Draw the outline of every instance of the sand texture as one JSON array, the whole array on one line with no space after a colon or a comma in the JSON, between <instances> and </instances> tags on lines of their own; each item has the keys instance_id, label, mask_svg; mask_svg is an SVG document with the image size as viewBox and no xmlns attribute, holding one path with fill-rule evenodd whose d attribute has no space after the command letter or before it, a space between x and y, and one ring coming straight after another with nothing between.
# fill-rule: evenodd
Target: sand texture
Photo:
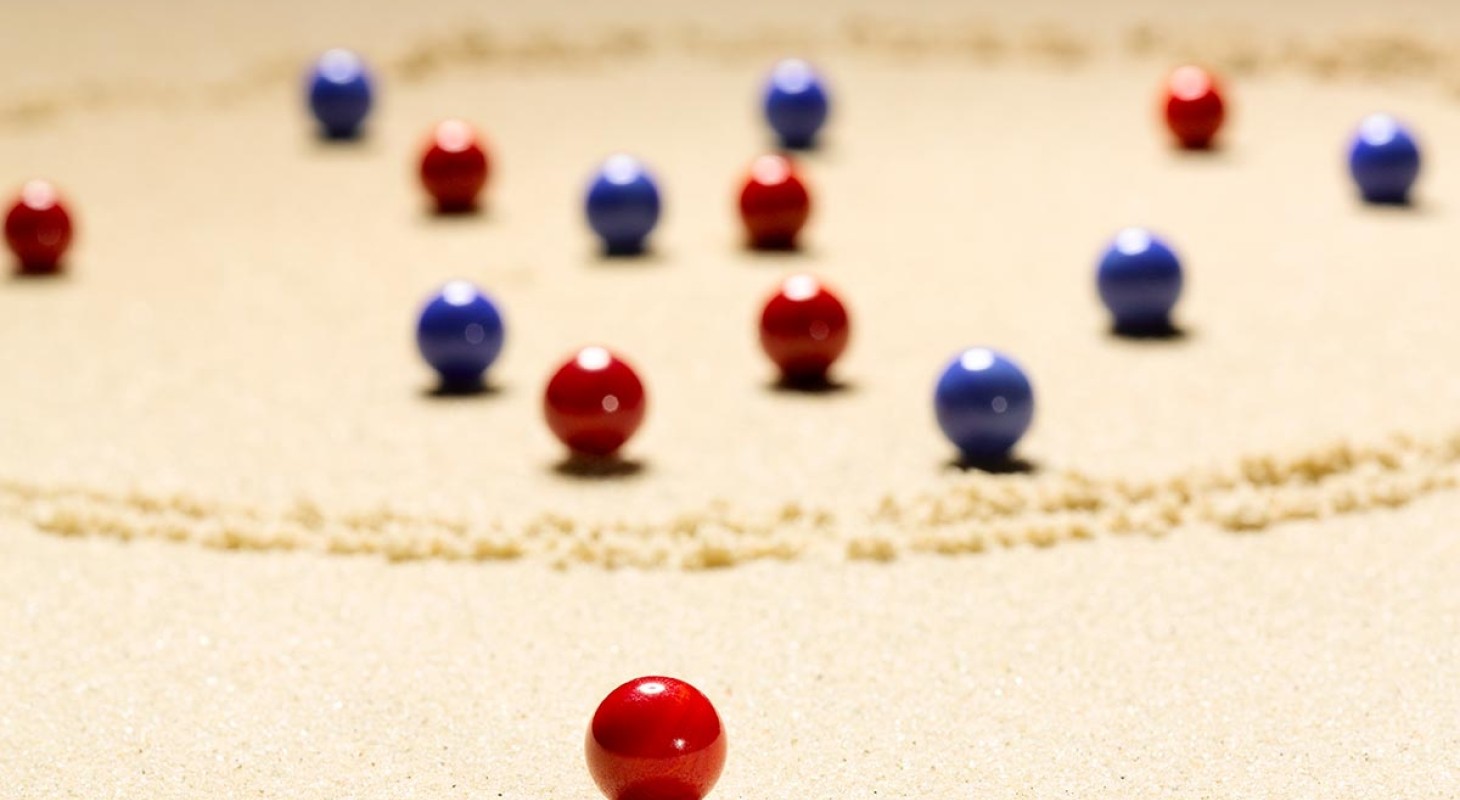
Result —
<instances>
[{"instance_id":1,"label":"sand texture","mask_svg":"<svg viewBox=\"0 0 1460 800\"><path fill-rule=\"evenodd\" d=\"M12 797L145 797L596 798L582 759L582 735L597 700L628 676L667 672L694 682L716 702L731 740L727 768L714 797L1426 797L1454 797L1460 732L1455 526L1460 504L1452 493L1393 512L1295 525L1263 536L1133 537L1047 550L1023 549L967 558L923 557L886 564L755 564L718 572L546 570L532 564L392 563L311 555L228 553L151 542L67 541L7 527L0 539L0 575L9 598L0 611L9 642L0 659L0 684L10 687L0 721L0 771Z\"/></svg>"},{"instance_id":2,"label":"sand texture","mask_svg":"<svg viewBox=\"0 0 1460 800\"><path fill-rule=\"evenodd\" d=\"M720 797L1457 796L1460 422L1454 258L1460 183L1445 146L1460 139L1460 14L1442 3L1283 5L1227 3L1220 18L1154 3L996 8L745 4L710 15L677 4L345 10L342 4L86 3L5 7L0 28L34 32L1 57L0 181L50 176L73 202L81 232L67 279L0 285L0 626L0 797L590 797L579 741L596 699L633 674L667 671L695 682L719 704L733 741ZM832 77L838 105L828 144L803 162L818 203L803 253L764 257L740 249L732 202L743 168L769 143L754 113L755 88L770 60L789 51L813 55ZM996 475L960 470L931 419L931 384L946 359L973 343L1005 349L1029 370L1040 404L1018 471ZM540 420L540 389L557 360L588 341L627 353L649 385L650 419L621 469L585 474L566 461ZM809 269L841 290L855 318L838 391L809 395L777 389L752 333L760 302L785 275ZM485 395L439 398L410 338L418 303L452 277L477 280L504 304L509 344ZM1113 338L1092 287L1093 262L1111 234L1127 224L1151 225L1185 255L1189 284L1171 341ZM617 149L645 157L664 183L667 215L642 263L605 262L591 243L578 207L591 168ZM316 143L299 108L299 65L337 42L362 48L380 67L383 101L365 143L341 147ZM1343 145L1359 117L1381 108L1412 121L1431 156L1413 209L1362 208L1343 175ZM412 169L429 123L452 115L481 124L497 161L485 214L448 221L427 214ZM1234 122L1221 151L1196 158L1170 152L1154 119L1153 92L1165 68L1185 57L1212 62L1232 75Z\"/></svg>"}]
</instances>

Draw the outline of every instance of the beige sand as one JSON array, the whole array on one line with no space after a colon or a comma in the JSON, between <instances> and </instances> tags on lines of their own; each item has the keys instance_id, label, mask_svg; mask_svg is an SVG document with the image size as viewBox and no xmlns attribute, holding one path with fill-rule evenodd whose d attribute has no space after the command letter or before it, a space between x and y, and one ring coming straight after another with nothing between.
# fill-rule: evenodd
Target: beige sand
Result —
<instances>
[{"instance_id":1,"label":"beige sand","mask_svg":"<svg viewBox=\"0 0 1460 800\"><path fill-rule=\"evenodd\" d=\"M19 701L0 707L0 782L19 796L464 796L591 793L576 747L592 703L617 681L648 670L681 673L717 698L735 740L722 796L1012 793L1183 796L1456 793L1455 545L1457 442L1452 208L1460 174L1432 158L1418 209L1401 214L1357 208L1340 172L1343 137L1359 115L1382 106L1415 120L1434 147L1460 139L1455 13L1418 3L1394 5L1379 24L1362 9L1233 7L1216 22L1136 5L1058 15L1054 6L976 13L934 5L892 22L873 5L782 11L750 3L725 22L661 4L608 20L606 10L488 12L445 4L438 15L338 15L339 8L151 4L92 9L70 34L26 37L0 87L0 175L50 174L74 197L84 229L70 281L2 287L0 505L3 509L0 680ZM806 163L821 200L804 256L760 259L738 251L730 196L740 168L766 142L750 111L759 72L786 48L815 54L835 77L841 98L832 145ZM630 453L642 469L613 479L565 476L535 407L550 364L588 339L629 352L650 381L652 419ZM937 368L957 347L978 342L1009 349L1032 371L1042 405L1024 454L1033 475L960 475L931 422L927 396ZM750 334L758 301L789 270L811 268L842 288L858 317L842 393L812 398L775 392ZM1166 232L1190 259L1184 341L1131 344L1108 339L1088 281L1094 254L1115 228L1138 221ZM489 397L435 400L408 338L415 305L435 284L459 274L482 281L505 301L512 338ZM601 264L575 212L583 180L597 158L624 147L648 157L665 179L670 211L649 264ZM298 61L340 39L377 53L390 83L369 143L326 149L308 141L295 96ZM422 214L409 163L425 124L447 114L481 121L500 156L489 215L445 223ZM1239 107L1228 149L1208 160L1168 155L1149 114L1153 81L1172 59L1198 54L1237 71ZM156 538L243 550L279 548L521 561L516 564L410 564L302 553L217 553ZM724 574L551 572L546 564L724 565L769 556L794 563L745 565ZM916 555L1092 539L1066 547L951 559ZM6 8L12 27L58 24L58 8Z\"/></svg>"},{"instance_id":2,"label":"beige sand","mask_svg":"<svg viewBox=\"0 0 1460 800\"><path fill-rule=\"evenodd\" d=\"M582 732L599 697L628 676L666 671L695 682L715 700L728 728L732 749L717 797L1450 797L1460 783L1453 756L1460 747L1455 526L1460 500L1449 494L1393 512L1288 527L1261 537L1187 534L1163 540L1137 537L1045 550L1023 549L976 557L903 560L892 565L758 564L713 573L550 571L531 563L474 565L218 552L158 543L55 539L8 526L0 538L1 623L7 636L0 672L7 699L0 718L0 772L14 797L596 797L582 760Z\"/></svg>"}]
</instances>

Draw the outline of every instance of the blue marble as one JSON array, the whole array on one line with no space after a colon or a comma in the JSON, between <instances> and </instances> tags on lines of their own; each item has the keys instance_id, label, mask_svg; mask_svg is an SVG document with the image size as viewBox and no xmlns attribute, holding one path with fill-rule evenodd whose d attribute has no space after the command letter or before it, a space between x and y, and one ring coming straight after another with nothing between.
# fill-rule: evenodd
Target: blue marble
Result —
<instances>
[{"instance_id":1,"label":"blue marble","mask_svg":"<svg viewBox=\"0 0 1460 800\"><path fill-rule=\"evenodd\" d=\"M1119 232L1100 260L1097 271L1097 286L1100 297L1113 317L1116 331L1136 335L1161 333L1172 329L1171 312L1179 298L1183 287L1183 271L1178 257L1169 246L1147 230L1139 228L1128 228Z\"/></svg>"},{"instance_id":2,"label":"blue marble","mask_svg":"<svg viewBox=\"0 0 1460 800\"><path fill-rule=\"evenodd\" d=\"M335 139L350 139L357 138L372 107L374 94L372 78L362 59L350 50L332 49L320 56L308 78L308 103L324 137Z\"/></svg>"},{"instance_id":3,"label":"blue marble","mask_svg":"<svg viewBox=\"0 0 1460 800\"><path fill-rule=\"evenodd\" d=\"M1408 204L1411 189L1420 172L1421 160L1419 147L1413 137L1399 121L1387 114L1374 114L1363 119L1354 137L1349 151L1349 166L1351 174L1364 200L1374 204Z\"/></svg>"},{"instance_id":4,"label":"blue marble","mask_svg":"<svg viewBox=\"0 0 1460 800\"><path fill-rule=\"evenodd\" d=\"M1005 460L1032 423L1034 411L1034 397L1031 385L1023 370L1005 355L987 348L975 347L961 352L947 364L936 385L934 406L938 424L947 438L960 452L965 462L976 465Z\"/></svg>"},{"instance_id":5,"label":"blue marble","mask_svg":"<svg viewBox=\"0 0 1460 800\"><path fill-rule=\"evenodd\" d=\"M817 136L827 120L830 109L829 99L821 78L807 62L799 59L785 59L775 65L768 80L764 95L764 110L767 121L778 137L783 148L796 150L807 149L815 145Z\"/></svg>"},{"instance_id":6,"label":"blue marble","mask_svg":"<svg viewBox=\"0 0 1460 800\"><path fill-rule=\"evenodd\" d=\"M661 199L655 180L640 161L630 156L620 154L608 158L593 179L586 196L585 208L588 223L602 241L606 252L611 255L632 255L642 253L646 247L646 240L656 225L661 213Z\"/></svg>"},{"instance_id":7,"label":"blue marble","mask_svg":"<svg viewBox=\"0 0 1460 800\"><path fill-rule=\"evenodd\" d=\"M484 374L499 356L504 344L505 334L503 319L496 305L481 289L466 280L455 280L446 284L430 298L421 310L417 327L417 345L422 356L440 375L443 387L457 389L480 386Z\"/></svg>"}]
</instances>

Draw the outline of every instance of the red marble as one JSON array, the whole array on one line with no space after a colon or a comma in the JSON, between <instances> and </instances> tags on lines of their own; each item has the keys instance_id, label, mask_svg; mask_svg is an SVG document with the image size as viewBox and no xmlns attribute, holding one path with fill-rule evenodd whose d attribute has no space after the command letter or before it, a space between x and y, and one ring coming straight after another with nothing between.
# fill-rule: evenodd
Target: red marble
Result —
<instances>
[{"instance_id":1,"label":"red marble","mask_svg":"<svg viewBox=\"0 0 1460 800\"><path fill-rule=\"evenodd\" d=\"M5 219L5 238L18 263L18 272L27 275L55 274L61 270L61 261L72 240L73 230L71 218L54 187L46 181L32 180L25 184Z\"/></svg>"},{"instance_id":2,"label":"red marble","mask_svg":"<svg viewBox=\"0 0 1460 800\"><path fill-rule=\"evenodd\" d=\"M643 385L634 370L620 358L602 347L585 347L558 369L547 385L544 400L546 421L556 437L575 453L599 457L610 456L620 449L642 424L646 409L646 395Z\"/></svg>"},{"instance_id":3,"label":"red marble","mask_svg":"<svg viewBox=\"0 0 1460 800\"><path fill-rule=\"evenodd\" d=\"M1166 123L1182 148L1195 150L1210 148L1225 118L1225 105L1220 87L1215 77L1203 68L1188 65L1178 68L1167 79L1163 96Z\"/></svg>"},{"instance_id":4,"label":"red marble","mask_svg":"<svg viewBox=\"0 0 1460 800\"><path fill-rule=\"evenodd\" d=\"M668 677L642 677L619 686L604 699L595 713L586 736L585 754L592 777L609 800L699 800L710 792L723 770L727 748L726 737L718 715L709 700L690 684Z\"/></svg>"},{"instance_id":5,"label":"red marble","mask_svg":"<svg viewBox=\"0 0 1460 800\"><path fill-rule=\"evenodd\" d=\"M785 280L777 292L765 303L760 322L760 342L765 352L780 369L784 379L796 382L824 381L831 366L846 349L850 336L850 325L847 310L838 296L810 275L796 275Z\"/></svg>"},{"instance_id":6,"label":"red marble","mask_svg":"<svg viewBox=\"0 0 1460 800\"><path fill-rule=\"evenodd\" d=\"M479 196L486 185L490 174L490 161L477 131L468 123L458 120L446 120L436 125L421 160L420 177L422 184L434 200L438 211L444 213L456 213L470 211L477 207Z\"/></svg>"},{"instance_id":7,"label":"red marble","mask_svg":"<svg viewBox=\"0 0 1460 800\"><path fill-rule=\"evenodd\" d=\"M811 206L809 192L800 178L793 162L783 155L764 155L753 162L739 198L740 214L746 230L748 243L753 249L771 250L794 249L800 232L809 218Z\"/></svg>"}]
</instances>

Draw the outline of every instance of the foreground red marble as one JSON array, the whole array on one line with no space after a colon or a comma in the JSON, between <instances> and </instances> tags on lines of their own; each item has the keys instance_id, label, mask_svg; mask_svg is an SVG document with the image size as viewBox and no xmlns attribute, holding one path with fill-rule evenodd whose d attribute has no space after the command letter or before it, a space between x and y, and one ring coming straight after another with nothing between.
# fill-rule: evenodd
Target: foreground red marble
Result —
<instances>
[{"instance_id":1,"label":"foreground red marble","mask_svg":"<svg viewBox=\"0 0 1460 800\"><path fill-rule=\"evenodd\" d=\"M699 800L708 794L718 779L725 762L727 745L720 719L712 704L699 690L684 681L667 677L650 676L632 680L615 689L602 702L592 718L585 745L586 761L595 780L609 800Z\"/></svg>"}]
</instances>

